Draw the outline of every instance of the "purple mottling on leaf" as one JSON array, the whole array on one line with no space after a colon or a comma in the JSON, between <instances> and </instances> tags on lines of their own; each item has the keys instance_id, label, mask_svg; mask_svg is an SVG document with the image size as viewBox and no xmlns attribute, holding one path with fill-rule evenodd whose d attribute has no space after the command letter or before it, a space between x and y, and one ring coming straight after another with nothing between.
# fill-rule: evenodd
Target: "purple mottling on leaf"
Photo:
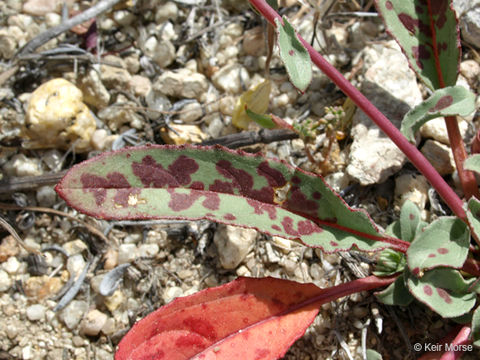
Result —
<instances>
[{"instance_id":1,"label":"purple mottling on leaf","mask_svg":"<svg viewBox=\"0 0 480 360\"><path fill-rule=\"evenodd\" d=\"M81 175L80 180L82 184L83 190L87 192L91 192L94 196L95 200L97 206L100 206L105 201L106 195L106 189L112 188L115 189L124 189L131 188L130 184L127 180L124 175L118 172L111 172L106 175L106 178L91 174L85 173Z\"/></svg>"},{"instance_id":2,"label":"purple mottling on leaf","mask_svg":"<svg viewBox=\"0 0 480 360\"><path fill-rule=\"evenodd\" d=\"M191 181L191 177L190 176L198 170L199 166L196 161L183 155L182 155L177 159L165 170L162 165L156 162L154 158L147 154L140 163L133 162L132 167L133 173L140 178L141 181L144 186L158 188L182 186L188 185Z\"/></svg>"},{"instance_id":3,"label":"purple mottling on leaf","mask_svg":"<svg viewBox=\"0 0 480 360\"><path fill-rule=\"evenodd\" d=\"M399 20L403 25L410 33L415 34L416 31L419 26L419 20L414 18L408 14L404 13L399 13L398 16Z\"/></svg>"},{"instance_id":4,"label":"purple mottling on leaf","mask_svg":"<svg viewBox=\"0 0 480 360\"><path fill-rule=\"evenodd\" d=\"M454 100L452 96L450 95L445 95L438 100L434 107L430 108L429 111L431 113L435 113L444 109L448 107L452 104Z\"/></svg>"},{"instance_id":5,"label":"purple mottling on leaf","mask_svg":"<svg viewBox=\"0 0 480 360\"><path fill-rule=\"evenodd\" d=\"M447 304L451 304L452 302L452 300L450 296L447 291L441 288L436 288L436 290L438 294Z\"/></svg>"}]
</instances>

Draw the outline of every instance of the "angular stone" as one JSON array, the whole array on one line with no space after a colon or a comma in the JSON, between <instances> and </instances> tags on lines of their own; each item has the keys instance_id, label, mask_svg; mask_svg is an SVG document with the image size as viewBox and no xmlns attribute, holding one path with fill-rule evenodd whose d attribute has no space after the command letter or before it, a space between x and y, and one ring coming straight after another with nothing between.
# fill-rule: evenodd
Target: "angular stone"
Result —
<instances>
[{"instance_id":1,"label":"angular stone","mask_svg":"<svg viewBox=\"0 0 480 360\"><path fill-rule=\"evenodd\" d=\"M224 269L234 269L242 262L253 247L257 236L257 230L241 228L228 225L219 225L214 236L214 242L218 250L220 263Z\"/></svg>"},{"instance_id":2,"label":"angular stone","mask_svg":"<svg viewBox=\"0 0 480 360\"><path fill-rule=\"evenodd\" d=\"M90 149L90 140L92 135L96 128L96 123L94 118L87 106L83 102L83 94L76 86L64 79L58 78L49 81L36 89L30 98L27 110L26 123L27 129L26 133L30 139L28 146L34 148L47 148L59 146L67 149L74 145L77 152L83 152Z\"/></svg>"},{"instance_id":3,"label":"angular stone","mask_svg":"<svg viewBox=\"0 0 480 360\"><path fill-rule=\"evenodd\" d=\"M82 333L88 336L97 336L100 332L106 323L108 318L108 316L98 310L94 309L89 311L84 320L82 321L81 332Z\"/></svg>"},{"instance_id":4,"label":"angular stone","mask_svg":"<svg viewBox=\"0 0 480 360\"><path fill-rule=\"evenodd\" d=\"M392 41L383 46L373 45L364 50L365 79L362 84L362 92L398 128L405 113L413 106L421 102L422 97L417 84L416 76L410 68L405 57L395 42ZM354 116L351 135L354 140L350 150L348 165L346 170L349 176L363 185L368 185L385 181L388 177L399 170L406 161L406 157L388 137L361 111L357 110Z\"/></svg>"},{"instance_id":5,"label":"angular stone","mask_svg":"<svg viewBox=\"0 0 480 360\"><path fill-rule=\"evenodd\" d=\"M452 152L449 146L443 144L434 140L427 140L421 149L422 154L426 157L433 166L442 176L452 174L455 170L455 164Z\"/></svg>"},{"instance_id":6,"label":"angular stone","mask_svg":"<svg viewBox=\"0 0 480 360\"><path fill-rule=\"evenodd\" d=\"M87 302L83 301L76 300L72 300L64 309L60 311L59 316L60 320L65 324L68 329L72 330L77 327L88 307Z\"/></svg>"},{"instance_id":7,"label":"angular stone","mask_svg":"<svg viewBox=\"0 0 480 360\"><path fill-rule=\"evenodd\" d=\"M40 304L35 304L26 308L26 312L27 318L31 321L39 321L44 320L45 317L46 307Z\"/></svg>"}]
</instances>

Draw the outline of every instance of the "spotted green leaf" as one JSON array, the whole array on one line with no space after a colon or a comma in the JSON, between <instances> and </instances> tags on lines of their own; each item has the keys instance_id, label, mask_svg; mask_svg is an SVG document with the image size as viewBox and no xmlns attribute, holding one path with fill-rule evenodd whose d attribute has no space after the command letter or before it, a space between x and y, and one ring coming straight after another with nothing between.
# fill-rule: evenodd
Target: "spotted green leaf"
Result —
<instances>
[{"instance_id":1,"label":"spotted green leaf","mask_svg":"<svg viewBox=\"0 0 480 360\"><path fill-rule=\"evenodd\" d=\"M478 307L475 311L473 315L472 322L472 329L473 345L477 347L480 347L480 307Z\"/></svg>"},{"instance_id":2,"label":"spotted green leaf","mask_svg":"<svg viewBox=\"0 0 480 360\"><path fill-rule=\"evenodd\" d=\"M474 197L470 198L467 204L467 218L471 226L471 228L475 236L480 239L480 201Z\"/></svg>"},{"instance_id":3,"label":"spotted green leaf","mask_svg":"<svg viewBox=\"0 0 480 360\"><path fill-rule=\"evenodd\" d=\"M379 292L376 292L375 295L381 302L387 305L392 305L407 306L412 302L413 298L405 284L404 273L396 279L394 283L390 284L387 288Z\"/></svg>"},{"instance_id":4,"label":"spotted green leaf","mask_svg":"<svg viewBox=\"0 0 480 360\"><path fill-rule=\"evenodd\" d=\"M433 1L417 0L375 0L376 6L386 25L388 31L397 41L407 57L411 67L428 87L433 90L456 84L460 54L460 41L457 20L451 4L451 0L437 0Z\"/></svg>"},{"instance_id":5,"label":"spotted green leaf","mask_svg":"<svg viewBox=\"0 0 480 360\"><path fill-rule=\"evenodd\" d=\"M291 239L299 239L307 245L320 247L328 252L347 250L354 246L366 251L374 251L389 247L405 251L408 244L400 240L383 236L365 212L351 209L320 177L292 167L284 162L266 159L259 155L253 155L220 147L170 146L145 146L136 148L128 148L104 154L73 167L56 187L57 192L73 207L84 213L103 219L205 219L238 226L254 228L265 233Z\"/></svg>"},{"instance_id":6,"label":"spotted green leaf","mask_svg":"<svg viewBox=\"0 0 480 360\"><path fill-rule=\"evenodd\" d=\"M400 230L401 234L400 238L405 241L412 242L415 237L422 229L427 224L421 220L421 215L420 211L416 205L412 201L406 200L401 209L400 218Z\"/></svg>"},{"instance_id":7,"label":"spotted green leaf","mask_svg":"<svg viewBox=\"0 0 480 360\"><path fill-rule=\"evenodd\" d=\"M442 217L429 224L414 240L407 251L407 264L410 270L414 275L418 275L427 270L440 266L456 268L461 268L467 257L470 240L470 232L467 225L460 219L453 217Z\"/></svg>"},{"instance_id":8,"label":"spotted green leaf","mask_svg":"<svg viewBox=\"0 0 480 360\"><path fill-rule=\"evenodd\" d=\"M276 18L277 40L280 51L280 56L285 65L288 74L291 82L297 89L303 93L306 90L310 83L312 78L312 66L310 57L308 52L301 42L298 39L295 30L285 17L283 17L283 24Z\"/></svg>"},{"instance_id":9,"label":"spotted green leaf","mask_svg":"<svg viewBox=\"0 0 480 360\"><path fill-rule=\"evenodd\" d=\"M469 157L465 160L463 165L466 170L469 170L474 171L478 173L480 173L480 154L475 154Z\"/></svg>"},{"instance_id":10,"label":"spotted green leaf","mask_svg":"<svg viewBox=\"0 0 480 360\"><path fill-rule=\"evenodd\" d=\"M429 271L419 278L414 275L410 272L406 271L407 285L410 292L415 298L426 305L434 311L446 318L459 317L469 312L475 304L476 300L476 293L469 291L469 287L473 281L465 281L459 272L456 270L444 268L438 268Z\"/></svg>"},{"instance_id":11,"label":"spotted green leaf","mask_svg":"<svg viewBox=\"0 0 480 360\"><path fill-rule=\"evenodd\" d=\"M470 91L464 87L459 85L436 90L429 98L413 108L406 114L402 121L401 128L402 133L406 136L409 141L415 142L415 133L425 123L435 118L443 116L466 116L472 113L475 109L475 95Z\"/></svg>"}]
</instances>

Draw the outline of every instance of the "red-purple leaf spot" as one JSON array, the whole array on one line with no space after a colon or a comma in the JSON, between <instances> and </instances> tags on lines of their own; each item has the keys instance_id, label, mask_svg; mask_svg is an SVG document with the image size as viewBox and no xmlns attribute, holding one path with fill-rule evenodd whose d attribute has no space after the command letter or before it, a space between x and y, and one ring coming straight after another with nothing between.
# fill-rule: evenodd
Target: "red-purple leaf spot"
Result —
<instances>
[{"instance_id":1,"label":"red-purple leaf spot","mask_svg":"<svg viewBox=\"0 0 480 360\"><path fill-rule=\"evenodd\" d=\"M294 49L293 51L292 49L288 51L288 53L291 57L292 56L295 54Z\"/></svg>"},{"instance_id":2,"label":"red-purple leaf spot","mask_svg":"<svg viewBox=\"0 0 480 360\"><path fill-rule=\"evenodd\" d=\"M308 200L305 194L303 194L299 186L295 186L291 188L290 197L283 205L283 207L293 211L295 211L306 214L310 214L317 217L318 207L318 203L312 200Z\"/></svg>"},{"instance_id":3,"label":"red-purple leaf spot","mask_svg":"<svg viewBox=\"0 0 480 360\"><path fill-rule=\"evenodd\" d=\"M338 243L334 241L330 241L330 245L334 247L338 246Z\"/></svg>"},{"instance_id":4,"label":"red-purple leaf spot","mask_svg":"<svg viewBox=\"0 0 480 360\"><path fill-rule=\"evenodd\" d=\"M190 175L196 172L199 167L195 160L187 158L184 154L177 159L168 167L168 171L164 169L162 165L156 162L154 158L148 155L142 159L141 163L134 162L132 165L132 170L135 175L138 176L144 186L158 188L171 187L189 184L191 180Z\"/></svg>"},{"instance_id":5,"label":"red-purple leaf spot","mask_svg":"<svg viewBox=\"0 0 480 360\"><path fill-rule=\"evenodd\" d=\"M206 199L202 202L202 205L208 209L211 210L218 210L219 208L220 202L220 198L218 194L209 192L205 192Z\"/></svg>"},{"instance_id":6,"label":"red-purple leaf spot","mask_svg":"<svg viewBox=\"0 0 480 360\"><path fill-rule=\"evenodd\" d=\"M412 213L409 214L409 219L412 220L416 219L415 218L415 215Z\"/></svg>"},{"instance_id":7,"label":"red-purple leaf spot","mask_svg":"<svg viewBox=\"0 0 480 360\"><path fill-rule=\"evenodd\" d=\"M437 251L439 254L446 254L450 251L448 249L441 247L443 248L438 248Z\"/></svg>"},{"instance_id":8,"label":"red-purple leaf spot","mask_svg":"<svg viewBox=\"0 0 480 360\"><path fill-rule=\"evenodd\" d=\"M283 227L285 232L289 235L298 237L304 235L309 235L313 233L321 233L323 230L310 220L298 221L298 230L295 230L292 218L288 217L284 217L281 223Z\"/></svg>"},{"instance_id":9,"label":"red-purple leaf spot","mask_svg":"<svg viewBox=\"0 0 480 360\"><path fill-rule=\"evenodd\" d=\"M275 206L263 203L255 200L250 199L246 199L247 203L254 209L254 213L260 215L262 215L266 211L268 215L271 220L275 220L277 216L276 214L276 210Z\"/></svg>"},{"instance_id":10,"label":"red-purple leaf spot","mask_svg":"<svg viewBox=\"0 0 480 360\"><path fill-rule=\"evenodd\" d=\"M388 11L389 10L393 10L393 5L391 1L386 1L385 5Z\"/></svg>"},{"instance_id":11,"label":"red-purple leaf spot","mask_svg":"<svg viewBox=\"0 0 480 360\"><path fill-rule=\"evenodd\" d=\"M423 288L424 293L428 296L432 296L433 292L432 287L428 285L424 285Z\"/></svg>"},{"instance_id":12,"label":"red-purple leaf spot","mask_svg":"<svg viewBox=\"0 0 480 360\"><path fill-rule=\"evenodd\" d=\"M424 67L422 60L426 60L430 58L431 55L427 48L423 45L418 45L420 46L413 46L412 48L412 52L413 56L416 60L416 62L417 66L421 69L425 68Z\"/></svg>"},{"instance_id":13,"label":"red-purple leaf spot","mask_svg":"<svg viewBox=\"0 0 480 360\"><path fill-rule=\"evenodd\" d=\"M201 194L197 192L191 193L176 193L174 189L169 188L167 190L171 196L168 205L170 209L177 212L186 210L190 208L193 204L201 195Z\"/></svg>"},{"instance_id":14,"label":"red-purple leaf spot","mask_svg":"<svg viewBox=\"0 0 480 360\"><path fill-rule=\"evenodd\" d=\"M440 29L444 26L447 20L446 16L448 5L449 7L449 0L436 0L434 1L430 1L432 14L438 16L437 20L436 21L436 26Z\"/></svg>"},{"instance_id":15,"label":"red-purple leaf spot","mask_svg":"<svg viewBox=\"0 0 480 360\"><path fill-rule=\"evenodd\" d=\"M419 20L414 18L409 15L405 13L401 13L397 15L400 21L403 25L412 35L415 34L416 30L419 26Z\"/></svg>"},{"instance_id":16,"label":"red-purple leaf spot","mask_svg":"<svg viewBox=\"0 0 480 360\"><path fill-rule=\"evenodd\" d=\"M434 113L444 109L448 107L452 104L454 100L452 96L451 95L448 95L441 97L438 101L435 106L430 109L429 108L429 112Z\"/></svg>"},{"instance_id":17,"label":"red-purple leaf spot","mask_svg":"<svg viewBox=\"0 0 480 360\"><path fill-rule=\"evenodd\" d=\"M226 214L222 217L226 220L231 221L236 220L236 216L232 215L234 214L228 213Z\"/></svg>"},{"instance_id":18,"label":"red-purple leaf spot","mask_svg":"<svg viewBox=\"0 0 480 360\"><path fill-rule=\"evenodd\" d=\"M436 254L431 253L427 256L430 258L432 258L436 257Z\"/></svg>"},{"instance_id":19,"label":"red-purple leaf spot","mask_svg":"<svg viewBox=\"0 0 480 360\"><path fill-rule=\"evenodd\" d=\"M420 271L419 267L415 267L412 271L412 274L416 276L418 276L420 272Z\"/></svg>"},{"instance_id":20,"label":"red-purple leaf spot","mask_svg":"<svg viewBox=\"0 0 480 360\"><path fill-rule=\"evenodd\" d=\"M452 303L452 300L450 296L447 291L441 288L436 288L436 290L439 296L448 304Z\"/></svg>"},{"instance_id":21,"label":"red-purple leaf spot","mask_svg":"<svg viewBox=\"0 0 480 360\"><path fill-rule=\"evenodd\" d=\"M217 336L215 328L211 323L204 319L191 317L183 320L183 323L187 329L204 337L210 340L214 340Z\"/></svg>"},{"instance_id":22,"label":"red-purple leaf spot","mask_svg":"<svg viewBox=\"0 0 480 360\"><path fill-rule=\"evenodd\" d=\"M277 231L281 231L281 228L277 225L274 224L272 225L271 226L272 229Z\"/></svg>"},{"instance_id":23,"label":"red-purple leaf spot","mask_svg":"<svg viewBox=\"0 0 480 360\"><path fill-rule=\"evenodd\" d=\"M129 188L130 184L124 176L124 175L118 172L112 172L107 174L105 178L95 175L85 173L81 175L80 179L82 183L83 190L86 192L91 192L95 199L96 205L99 206L105 201L107 188L124 189ZM123 194L119 197L122 199L126 196Z\"/></svg>"}]
</instances>

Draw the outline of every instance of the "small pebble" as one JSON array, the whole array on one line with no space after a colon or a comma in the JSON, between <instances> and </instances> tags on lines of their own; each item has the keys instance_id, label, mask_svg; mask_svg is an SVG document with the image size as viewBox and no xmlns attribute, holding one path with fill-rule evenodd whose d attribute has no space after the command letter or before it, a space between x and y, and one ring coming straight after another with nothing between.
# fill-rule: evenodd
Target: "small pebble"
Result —
<instances>
[{"instance_id":1,"label":"small pebble","mask_svg":"<svg viewBox=\"0 0 480 360\"><path fill-rule=\"evenodd\" d=\"M138 252L137 248L135 244L121 244L119 248L118 255L118 264L122 264L131 262L135 260L138 256Z\"/></svg>"},{"instance_id":2,"label":"small pebble","mask_svg":"<svg viewBox=\"0 0 480 360\"><path fill-rule=\"evenodd\" d=\"M64 309L60 311L59 316L60 320L63 321L67 328L71 330L77 327L84 314L88 308L88 304L84 301L76 300L72 300Z\"/></svg>"},{"instance_id":3,"label":"small pebble","mask_svg":"<svg viewBox=\"0 0 480 360\"><path fill-rule=\"evenodd\" d=\"M35 304L28 307L27 306L26 312L27 318L31 321L35 321L44 320L45 317L46 307L40 304Z\"/></svg>"},{"instance_id":4,"label":"small pebble","mask_svg":"<svg viewBox=\"0 0 480 360\"><path fill-rule=\"evenodd\" d=\"M81 332L89 336L97 336L105 324L107 320L108 316L98 310L94 309L94 310L89 311L82 323Z\"/></svg>"},{"instance_id":5,"label":"small pebble","mask_svg":"<svg viewBox=\"0 0 480 360\"><path fill-rule=\"evenodd\" d=\"M258 233L252 229L247 229L226 225L219 225L214 236L214 242L218 250L220 263L224 269L234 269L242 262L253 247L255 241Z\"/></svg>"},{"instance_id":6,"label":"small pebble","mask_svg":"<svg viewBox=\"0 0 480 360\"><path fill-rule=\"evenodd\" d=\"M111 296L105 298L104 302L109 311L112 312L119 308L121 304L125 302L125 297L124 293L120 290L117 289Z\"/></svg>"},{"instance_id":7,"label":"small pebble","mask_svg":"<svg viewBox=\"0 0 480 360\"><path fill-rule=\"evenodd\" d=\"M37 201L39 205L39 206L46 207L52 207L57 201L56 193L52 186L42 186L37 189L36 196Z\"/></svg>"},{"instance_id":8,"label":"small pebble","mask_svg":"<svg viewBox=\"0 0 480 360\"><path fill-rule=\"evenodd\" d=\"M75 240L67 242L62 246L67 252L70 256L79 254L88 249L88 246L82 240L78 239Z\"/></svg>"},{"instance_id":9,"label":"small pebble","mask_svg":"<svg viewBox=\"0 0 480 360\"><path fill-rule=\"evenodd\" d=\"M0 292L7 291L11 286L13 281L12 280L9 275L5 270L1 269L0 270Z\"/></svg>"},{"instance_id":10,"label":"small pebble","mask_svg":"<svg viewBox=\"0 0 480 360\"><path fill-rule=\"evenodd\" d=\"M152 257L156 255L159 251L159 248L157 244L143 244L139 246L138 251L138 255L141 257Z\"/></svg>"},{"instance_id":11,"label":"small pebble","mask_svg":"<svg viewBox=\"0 0 480 360\"><path fill-rule=\"evenodd\" d=\"M86 263L82 255L81 254L78 254L71 256L68 258L66 267L70 275L76 278L77 278L84 269L86 265Z\"/></svg>"},{"instance_id":12,"label":"small pebble","mask_svg":"<svg viewBox=\"0 0 480 360\"><path fill-rule=\"evenodd\" d=\"M162 296L165 303L168 303L174 299L183 295L183 291L182 288L175 286L174 286L166 289Z\"/></svg>"}]
</instances>

